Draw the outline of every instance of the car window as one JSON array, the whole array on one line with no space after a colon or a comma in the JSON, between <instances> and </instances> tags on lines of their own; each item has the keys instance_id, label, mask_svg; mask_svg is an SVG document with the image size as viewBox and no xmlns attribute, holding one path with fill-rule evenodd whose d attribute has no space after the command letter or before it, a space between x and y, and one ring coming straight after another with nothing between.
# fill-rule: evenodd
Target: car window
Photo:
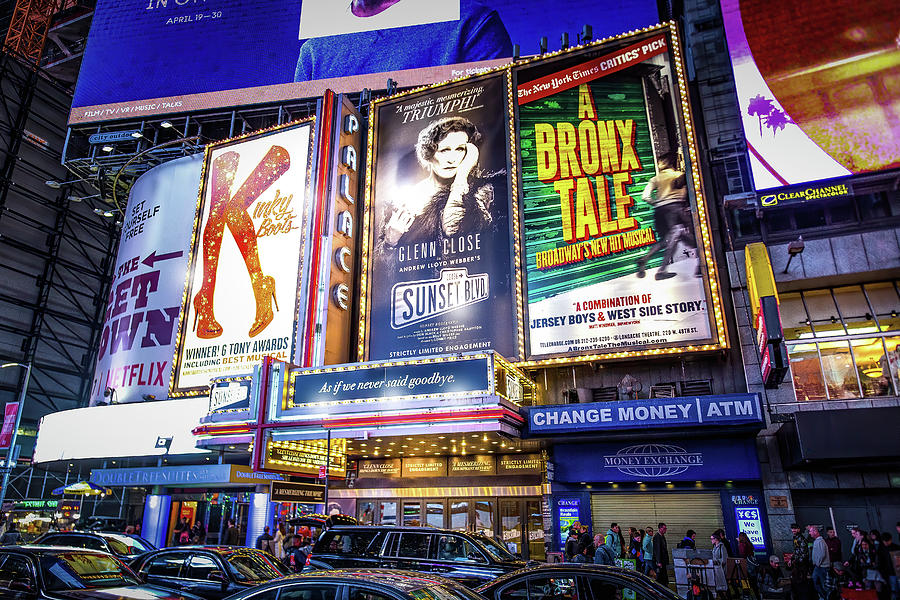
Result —
<instances>
[{"instance_id":1,"label":"car window","mask_svg":"<svg viewBox=\"0 0 900 600\"><path fill-rule=\"evenodd\" d=\"M79 536L79 540L78 547L93 550L107 552L108 548L102 539L89 536Z\"/></svg>"},{"instance_id":2,"label":"car window","mask_svg":"<svg viewBox=\"0 0 900 600\"><path fill-rule=\"evenodd\" d=\"M483 600L482 596L462 586L455 586L451 587L446 585L440 586L435 586L414 590L409 590L408 595L415 600Z\"/></svg>"},{"instance_id":3,"label":"car window","mask_svg":"<svg viewBox=\"0 0 900 600\"><path fill-rule=\"evenodd\" d=\"M278 594L281 588L277 587L273 587L258 593L246 596L243 600L277 600Z\"/></svg>"},{"instance_id":4,"label":"car window","mask_svg":"<svg viewBox=\"0 0 900 600\"><path fill-rule=\"evenodd\" d=\"M30 586L33 590L35 584L33 576L27 560L23 557L11 555L7 555L0 566L0 590L11 590L14 583ZM18 592L25 591L20 588L15 587Z\"/></svg>"},{"instance_id":5,"label":"car window","mask_svg":"<svg viewBox=\"0 0 900 600\"><path fill-rule=\"evenodd\" d=\"M45 588L49 591L55 591L127 586L140 583L134 574L118 559L108 554L75 550L46 555L40 557L40 566Z\"/></svg>"},{"instance_id":6,"label":"car window","mask_svg":"<svg viewBox=\"0 0 900 600\"><path fill-rule=\"evenodd\" d=\"M429 544L431 536L429 534L415 533L401 533L397 557L427 559L428 555Z\"/></svg>"},{"instance_id":7,"label":"car window","mask_svg":"<svg viewBox=\"0 0 900 600\"><path fill-rule=\"evenodd\" d=\"M561 576L557 577L540 576L528 578L528 600L578 600L576 581L575 576Z\"/></svg>"},{"instance_id":8,"label":"car window","mask_svg":"<svg viewBox=\"0 0 900 600\"><path fill-rule=\"evenodd\" d=\"M349 589L349 596L348 600L396 600L393 597L383 593L359 587L351 586Z\"/></svg>"},{"instance_id":9,"label":"car window","mask_svg":"<svg viewBox=\"0 0 900 600\"><path fill-rule=\"evenodd\" d=\"M140 570L141 574L147 576L172 577L178 577L187 554L183 552L175 552L171 553L164 553L151 558Z\"/></svg>"},{"instance_id":10,"label":"car window","mask_svg":"<svg viewBox=\"0 0 900 600\"><path fill-rule=\"evenodd\" d=\"M334 600L337 596L337 586L312 584L313 585L299 585L282 587L279 600Z\"/></svg>"},{"instance_id":11,"label":"car window","mask_svg":"<svg viewBox=\"0 0 900 600\"><path fill-rule=\"evenodd\" d=\"M286 568L270 555L254 550L235 550L224 555L226 566L236 580L242 582L259 581L266 581L281 577L287 574Z\"/></svg>"},{"instance_id":12,"label":"car window","mask_svg":"<svg viewBox=\"0 0 900 600\"><path fill-rule=\"evenodd\" d=\"M188 562L185 573L185 578L197 580L208 580L210 572L217 571L223 574L222 569L213 558L207 555L195 554L190 556Z\"/></svg>"},{"instance_id":13,"label":"car window","mask_svg":"<svg viewBox=\"0 0 900 600\"><path fill-rule=\"evenodd\" d=\"M498 596L498 600L528 600L528 583L527 579L522 579L502 589Z\"/></svg>"},{"instance_id":14,"label":"car window","mask_svg":"<svg viewBox=\"0 0 900 600\"><path fill-rule=\"evenodd\" d=\"M486 563L487 561L479 550L470 542L459 536L451 535L442 535L438 537L437 551L437 559L442 560L458 562L463 562Z\"/></svg>"},{"instance_id":15,"label":"car window","mask_svg":"<svg viewBox=\"0 0 900 600\"><path fill-rule=\"evenodd\" d=\"M61 536L55 536L51 535L43 538L39 541L35 541L34 543L40 545L66 545L64 541Z\"/></svg>"},{"instance_id":16,"label":"car window","mask_svg":"<svg viewBox=\"0 0 900 600\"><path fill-rule=\"evenodd\" d=\"M316 545L314 553L340 554L357 556L377 553L378 547L373 542L380 532L374 530L364 531L329 531L324 533Z\"/></svg>"},{"instance_id":17,"label":"car window","mask_svg":"<svg viewBox=\"0 0 900 600\"><path fill-rule=\"evenodd\" d=\"M587 585L594 600L633 600L646 598L645 594L639 594L632 588L626 587L625 582L598 577L587 577Z\"/></svg>"},{"instance_id":18,"label":"car window","mask_svg":"<svg viewBox=\"0 0 900 600\"><path fill-rule=\"evenodd\" d=\"M114 553L124 556L137 555L155 549L145 541L139 538L122 535L107 534L103 536Z\"/></svg>"},{"instance_id":19,"label":"car window","mask_svg":"<svg viewBox=\"0 0 900 600\"><path fill-rule=\"evenodd\" d=\"M49 545L54 545L78 548L87 548L87 540L86 536L76 535L61 535L53 538L46 543Z\"/></svg>"},{"instance_id":20,"label":"car window","mask_svg":"<svg viewBox=\"0 0 900 600\"><path fill-rule=\"evenodd\" d=\"M472 537L482 544L483 548L497 561L515 561L520 560L505 547L495 540L486 536L477 534Z\"/></svg>"}]
</instances>

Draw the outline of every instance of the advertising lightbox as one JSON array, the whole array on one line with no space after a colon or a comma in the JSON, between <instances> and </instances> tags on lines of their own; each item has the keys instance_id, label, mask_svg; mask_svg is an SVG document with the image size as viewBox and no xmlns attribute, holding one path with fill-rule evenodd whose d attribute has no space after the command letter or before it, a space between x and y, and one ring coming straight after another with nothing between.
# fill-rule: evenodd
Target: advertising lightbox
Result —
<instances>
[{"instance_id":1,"label":"advertising lightbox","mask_svg":"<svg viewBox=\"0 0 900 600\"><path fill-rule=\"evenodd\" d=\"M116 268L110 288L90 395L90 405L134 402L167 397L185 276L188 264L193 217L201 175L202 155L198 154L159 165L141 175L131 188L124 216L118 251Z\"/></svg>"},{"instance_id":2,"label":"advertising lightbox","mask_svg":"<svg viewBox=\"0 0 900 600\"><path fill-rule=\"evenodd\" d=\"M648 28L644 33L620 37L616 42L591 46L544 60L529 61L515 68L522 224L521 232L527 363L534 364L720 349L727 343L710 240L707 212L701 184L677 34L674 25Z\"/></svg>"},{"instance_id":3,"label":"advertising lightbox","mask_svg":"<svg viewBox=\"0 0 900 600\"><path fill-rule=\"evenodd\" d=\"M208 393L210 378L247 373L266 355L287 361L293 360L300 298L300 286L308 203L309 168L313 130L312 120L210 145L205 152L204 174L194 226L194 236L170 387L171 397Z\"/></svg>"},{"instance_id":4,"label":"advertising lightbox","mask_svg":"<svg viewBox=\"0 0 900 600\"><path fill-rule=\"evenodd\" d=\"M446 353L493 349L510 359L518 356L511 222L508 107L510 98L509 73L505 70L374 102L370 127L370 156L364 208L360 352L368 360L408 358Z\"/></svg>"},{"instance_id":5,"label":"advertising lightbox","mask_svg":"<svg viewBox=\"0 0 900 600\"><path fill-rule=\"evenodd\" d=\"M338 92L355 92L365 88L384 89L389 76L405 87L439 82L476 73L509 61L517 43L523 55L538 54L540 37L548 36L554 46L565 31L574 42L585 23L590 23L597 38L653 23L658 19L657 4L651 0L571 0L560 10L550 10L542 0L394 0L334 2L327 0L257 0L246 4L219 0L98 0L80 69L70 117L71 123L94 122L319 96L327 87Z\"/></svg>"},{"instance_id":6,"label":"advertising lightbox","mask_svg":"<svg viewBox=\"0 0 900 600\"><path fill-rule=\"evenodd\" d=\"M900 103L897 86L900 69L897 35L900 22L900 3L875 0L837 0L824 7L820 1L802 0L780 3L761 0L721 0L723 19L734 75L741 117L756 189L766 189L892 168L900 166Z\"/></svg>"}]
</instances>

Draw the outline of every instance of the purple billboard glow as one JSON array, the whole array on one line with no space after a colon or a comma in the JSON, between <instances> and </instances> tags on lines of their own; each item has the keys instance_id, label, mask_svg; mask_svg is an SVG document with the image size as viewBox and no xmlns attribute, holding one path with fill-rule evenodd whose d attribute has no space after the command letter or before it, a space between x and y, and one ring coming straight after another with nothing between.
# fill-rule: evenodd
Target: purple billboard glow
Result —
<instances>
[{"instance_id":1,"label":"purple billboard glow","mask_svg":"<svg viewBox=\"0 0 900 600\"><path fill-rule=\"evenodd\" d=\"M900 3L887 3L876 0L838 0L824 9L821 3L809 0L782 3L760 0L722 0L723 19L734 72L741 115L756 188L765 189L900 167Z\"/></svg>"}]
</instances>

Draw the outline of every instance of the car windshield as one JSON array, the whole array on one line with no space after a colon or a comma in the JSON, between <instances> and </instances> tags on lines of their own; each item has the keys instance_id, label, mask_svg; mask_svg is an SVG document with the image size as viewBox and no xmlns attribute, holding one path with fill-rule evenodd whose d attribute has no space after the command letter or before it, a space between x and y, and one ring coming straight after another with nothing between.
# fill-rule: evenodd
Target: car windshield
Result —
<instances>
[{"instance_id":1,"label":"car windshield","mask_svg":"<svg viewBox=\"0 0 900 600\"><path fill-rule=\"evenodd\" d=\"M41 571L48 591L58 591L136 585L140 583L137 577L119 560L109 555L84 552L68 552L42 556L40 560Z\"/></svg>"},{"instance_id":2,"label":"car windshield","mask_svg":"<svg viewBox=\"0 0 900 600\"><path fill-rule=\"evenodd\" d=\"M130 556L144 553L155 549L148 541L139 538L122 535L108 534L103 536L105 538L113 552L122 556Z\"/></svg>"},{"instance_id":3,"label":"car windshield","mask_svg":"<svg viewBox=\"0 0 900 600\"><path fill-rule=\"evenodd\" d=\"M474 537L480 542L482 546L491 556L495 561L516 561L520 560L515 556L505 547L501 544L493 539L483 535L475 535Z\"/></svg>"},{"instance_id":4,"label":"car windshield","mask_svg":"<svg viewBox=\"0 0 900 600\"><path fill-rule=\"evenodd\" d=\"M287 574L277 562L269 559L267 555L261 552L247 551L237 551L229 553L225 556L227 566L235 579L242 582L251 581L265 581L281 577Z\"/></svg>"}]
</instances>

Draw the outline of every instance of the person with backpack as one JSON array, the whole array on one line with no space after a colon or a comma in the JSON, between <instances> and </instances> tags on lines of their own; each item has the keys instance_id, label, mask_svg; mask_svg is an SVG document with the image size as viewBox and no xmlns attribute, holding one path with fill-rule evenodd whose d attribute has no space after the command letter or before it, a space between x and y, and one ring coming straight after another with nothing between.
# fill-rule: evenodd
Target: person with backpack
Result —
<instances>
[{"instance_id":1,"label":"person with backpack","mask_svg":"<svg viewBox=\"0 0 900 600\"><path fill-rule=\"evenodd\" d=\"M301 536L297 535L292 537L292 546L286 557L286 565L292 572L299 573L303 571L310 551L310 546Z\"/></svg>"},{"instance_id":2,"label":"person with backpack","mask_svg":"<svg viewBox=\"0 0 900 600\"><path fill-rule=\"evenodd\" d=\"M620 529L617 523L613 522L606 533L605 540L605 545L612 549L616 558L622 557L622 550L623 550L620 537L619 538Z\"/></svg>"},{"instance_id":3,"label":"person with backpack","mask_svg":"<svg viewBox=\"0 0 900 600\"><path fill-rule=\"evenodd\" d=\"M580 530L580 523L576 521L569 527L568 534L564 549L564 562L572 562L577 553L578 545L578 538Z\"/></svg>"},{"instance_id":4,"label":"person with backpack","mask_svg":"<svg viewBox=\"0 0 900 600\"><path fill-rule=\"evenodd\" d=\"M615 548L611 547L609 544L609 536L604 537L598 534L594 537L595 552L594 550L593 564L615 566L615 561L617 557Z\"/></svg>"},{"instance_id":5,"label":"person with backpack","mask_svg":"<svg viewBox=\"0 0 900 600\"><path fill-rule=\"evenodd\" d=\"M23 542L22 536L17 529L16 522L10 521L8 530L3 533L2 537L0 537L0 545L10 545L19 544Z\"/></svg>"},{"instance_id":6,"label":"person with backpack","mask_svg":"<svg viewBox=\"0 0 900 600\"><path fill-rule=\"evenodd\" d=\"M269 526L265 526L264 531L257 539L255 543L256 548L274 555L275 549L274 537L271 535Z\"/></svg>"}]
</instances>

